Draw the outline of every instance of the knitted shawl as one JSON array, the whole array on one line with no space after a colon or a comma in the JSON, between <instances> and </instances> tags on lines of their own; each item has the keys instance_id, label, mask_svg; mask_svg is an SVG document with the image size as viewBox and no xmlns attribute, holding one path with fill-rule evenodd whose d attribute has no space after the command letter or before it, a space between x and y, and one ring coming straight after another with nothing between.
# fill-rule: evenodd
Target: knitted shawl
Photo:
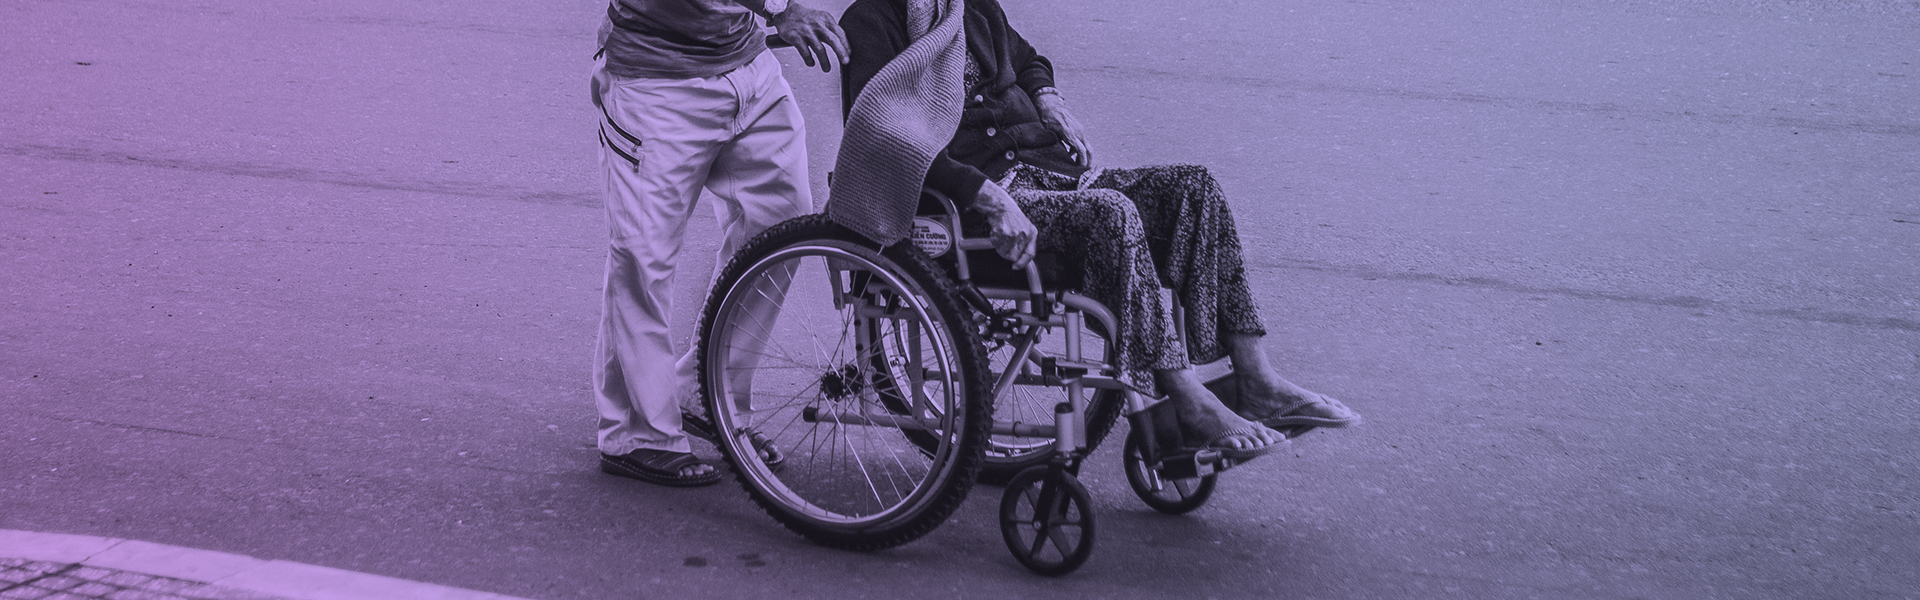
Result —
<instances>
[{"instance_id":1,"label":"knitted shawl","mask_svg":"<svg viewBox=\"0 0 1920 600\"><path fill-rule=\"evenodd\" d=\"M949 144L958 128L963 104L963 74L967 52L963 26L966 0L909 0L907 19L913 43L874 75L854 102L846 120L826 210L827 217L885 246L898 242L908 234L926 175L936 155Z\"/></svg>"}]
</instances>

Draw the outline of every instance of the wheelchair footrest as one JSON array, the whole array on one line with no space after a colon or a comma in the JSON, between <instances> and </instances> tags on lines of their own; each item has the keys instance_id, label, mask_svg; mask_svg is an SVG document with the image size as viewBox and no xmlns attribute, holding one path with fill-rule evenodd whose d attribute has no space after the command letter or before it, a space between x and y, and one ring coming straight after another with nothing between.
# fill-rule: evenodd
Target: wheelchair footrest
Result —
<instances>
[{"instance_id":1,"label":"wheelchair footrest","mask_svg":"<svg viewBox=\"0 0 1920 600\"><path fill-rule=\"evenodd\" d=\"M1177 451L1164 456L1155 469L1162 477L1173 479L1187 479L1207 476L1227 470L1236 465L1237 461L1221 456L1218 451L1203 449L1198 451L1188 450Z\"/></svg>"},{"instance_id":2,"label":"wheelchair footrest","mask_svg":"<svg viewBox=\"0 0 1920 600\"><path fill-rule=\"evenodd\" d=\"M1222 455L1220 451L1199 445L1200 440L1193 440L1184 435L1178 421L1178 412L1173 402L1161 402L1130 416L1133 427L1152 436L1152 448L1159 457L1145 457L1151 469L1164 478L1185 479L1204 477L1232 468L1241 462Z\"/></svg>"}]
</instances>

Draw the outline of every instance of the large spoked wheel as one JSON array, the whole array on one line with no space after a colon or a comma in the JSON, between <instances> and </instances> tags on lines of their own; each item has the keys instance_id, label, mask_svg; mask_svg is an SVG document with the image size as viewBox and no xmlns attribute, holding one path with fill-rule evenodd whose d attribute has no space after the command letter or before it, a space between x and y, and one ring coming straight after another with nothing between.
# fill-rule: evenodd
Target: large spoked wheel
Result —
<instances>
[{"instance_id":1,"label":"large spoked wheel","mask_svg":"<svg viewBox=\"0 0 1920 600\"><path fill-rule=\"evenodd\" d=\"M1079 568L1090 556L1094 542L1095 528L1091 496L1068 470L1039 466L1022 471L1007 484L1000 507L1000 523L1004 540L1015 558L1033 572L1051 576L1063 575Z\"/></svg>"},{"instance_id":2,"label":"large spoked wheel","mask_svg":"<svg viewBox=\"0 0 1920 600\"><path fill-rule=\"evenodd\" d=\"M1132 430L1127 437L1123 452L1124 469L1131 488L1149 506L1162 513L1177 515L1193 511L1206 503L1214 491L1217 481L1217 473L1211 473L1200 477L1175 479L1163 476L1149 468L1144 458L1142 436L1144 432Z\"/></svg>"},{"instance_id":3,"label":"large spoked wheel","mask_svg":"<svg viewBox=\"0 0 1920 600\"><path fill-rule=\"evenodd\" d=\"M751 242L728 264L709 299L700 330L699 373L707 412L720 433L718 443L743 487L776 521L812 540L833 547L868 550L904 544L936 528L964 499L976 475L991 416L980 347L947 278L910 243L881 249L818 214L778 224ZM785 450L785 461L777 470L767 464L752 442L757 434ZM884 402L877 390L884 389L899 397ZM875 364L890 364L889 373L877 373ZM890 346L872 343L877 339L893 340Z\"/></svg>"}]
</instances>

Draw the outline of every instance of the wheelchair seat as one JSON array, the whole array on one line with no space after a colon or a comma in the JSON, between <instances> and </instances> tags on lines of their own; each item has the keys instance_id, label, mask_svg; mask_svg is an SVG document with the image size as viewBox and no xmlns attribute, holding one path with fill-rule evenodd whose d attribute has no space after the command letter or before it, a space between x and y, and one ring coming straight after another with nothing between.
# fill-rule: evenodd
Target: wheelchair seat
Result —
<instances>
[{"instance_id":1,"label":"wheelchair seat","mask_svg":"<svg viewBox=\"0 0 1920 600\"><path fill-rule=\"evenodd\" d=\"M992 250L976 250L968 252L971 280L977 287L1027 289L1026 273L1015 269L1012 263ZM1051 292L1066 290L1079 290L1083 288L1084 274L1081 269L1071 268L1060 254L1049 252L1038 252L1033 263L1039 268L1043 287ZM935 260L949 270L949 275L957 278L957 262L950 253Z\"/></svg>"}]
</instances>

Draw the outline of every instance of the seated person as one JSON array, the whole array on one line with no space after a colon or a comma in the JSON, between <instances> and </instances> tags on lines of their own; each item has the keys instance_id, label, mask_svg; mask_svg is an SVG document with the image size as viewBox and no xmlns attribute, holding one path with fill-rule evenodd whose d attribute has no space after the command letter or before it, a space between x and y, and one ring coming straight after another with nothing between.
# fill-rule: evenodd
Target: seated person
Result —
<instances>
[{"instance_id":1,"label":"seated person","mask_svg":"<svg viewBox=\"0 0 1920 600\"><path fill-rule=\"evenodd\" d=\"M1121 380L1141 390L1158 389L1173 400L1186 435L1230 456L1251 459L1286 441L1276 429L1308 426L1345 427L1360 418L1338 401L1297 386L1282 377L1268 359L1260 342L1266 333L1244 274L1241 244L1221 188L1203 167L1185 165L1095 170L1081 130L1053 85L1052 66L1009 25L997 0L966 0L964 98L958 131L932 164L925 184L956 200L974 227L989 231L999 253L1022 266L1036 249L1059 254L1085 275L1081 292L1114 310L1119 330L1113 334ZM844 74L843 98L849 111L869 80L910 45L909 2L945 5L945 0L856 0L840 19L852 52ZM1238 404L1231 410L1197 377L1190 364L1209 362L1231 356ZM1186 311L1187 340L1177 339L1170 308L1162 301L1160 286L1174 289ZM930 6L918 6L913 14L929 14Z\"/></svg>"}]
</instances>

